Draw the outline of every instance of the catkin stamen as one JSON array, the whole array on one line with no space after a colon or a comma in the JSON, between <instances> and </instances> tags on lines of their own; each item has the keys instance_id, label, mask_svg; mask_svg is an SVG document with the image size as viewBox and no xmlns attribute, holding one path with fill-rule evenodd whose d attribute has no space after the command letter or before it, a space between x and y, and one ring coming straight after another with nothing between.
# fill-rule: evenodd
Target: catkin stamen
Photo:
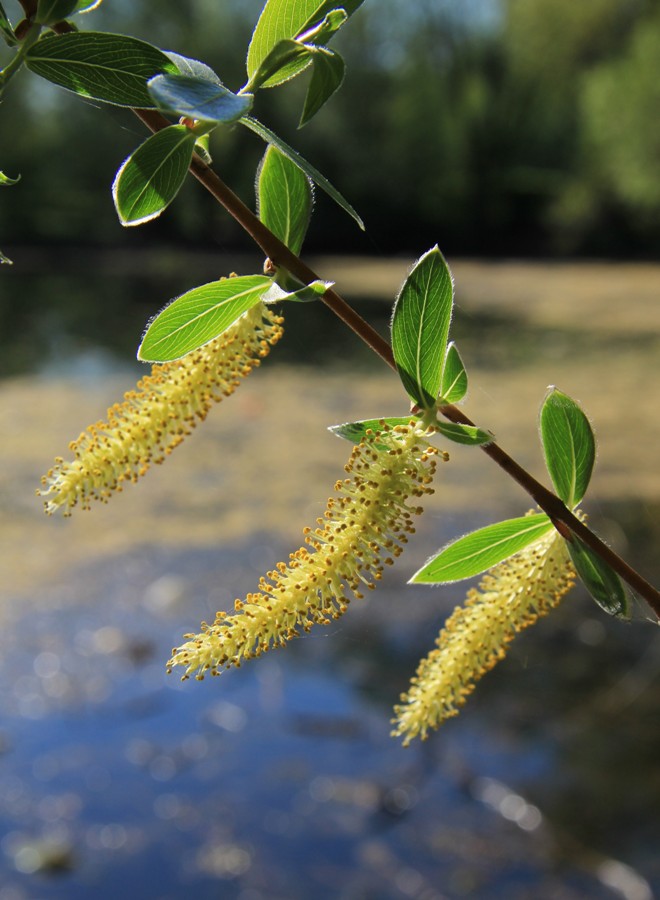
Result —
<instances>
[{"instance_id":1,"label":"catkin stamen","mask_svg":"<svg viewBox=\"0 0 660 900\"><path fill-rule=\"evenodd\" d=\"M90 426L69 446L75 457L70 462L58 457L50 470L42 479L42 489L36 492L44 498L45 511L49 514L61 509L67 517L76 505L88 510L93 500L107 502L112 493L121 491L124 483L136 481L145 474L151 464L160 464L207 415L212 405L231 395L250 371L257 366L283 334L282 319L260 302L245 314L221 336L177 361L154 365L150 374L139 381L135 389L126 393L123 402L113 405L107 412L107 420Z\"/></svg>"},{"instance_id":2,"label":"catkin stamen","mask_svg":"<svg viewBox=\"0 0 660 900\"><path fill-rule=\"evenodd\" d=\"M259 591L235 603L235 613L219 612L212 626L202 624L202 631L173 651L168 667L183 666L185 678L193 674L199 679L206 673L218 674L221 669L240 665L241 661L277 646L284 646L288 640L316 624L326 624L344 614L350 602L349 594L361 598L360 586L372 588L381 576L384 562L401 551L411 527L408 520L421 512L421 507L408 507L408 497L432 494L430 482L441 454L429 446L415 424L394 430L382 423L380 431L368 433L352 453L345 470L350 477L335 483L335 495L328 501L325 517L318 519L318 527L304 529L306 546L291 554L288 565L282 562L259 581ZM394 460L386 467L382 466L383 452L375 448L384 444L394 452ZM398 503L389 502L394 493Z\"/></svg>"}]
</instances>

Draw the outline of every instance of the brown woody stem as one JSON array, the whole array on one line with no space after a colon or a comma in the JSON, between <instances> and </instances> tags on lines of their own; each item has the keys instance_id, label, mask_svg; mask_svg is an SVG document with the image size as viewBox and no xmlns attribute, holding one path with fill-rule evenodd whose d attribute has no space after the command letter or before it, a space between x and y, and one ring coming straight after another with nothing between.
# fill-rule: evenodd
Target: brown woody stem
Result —
<instances>
[{"instance_id":1,"label":"brown woody stem","mask_svg":"<svg viewBox=\"0 0 660 900\"><path fill-rule=\"evenodd\" d=\"M535 502L549 517L563 536L570 540L570 534L574 534L616 571L649 605L660 619L660 592L604 543L566 507L558 497L539 482L494 442L482 447L483 451L530 495ZM318 275L284 245L232 191L207 164L195 155L191 165L191 172L252 238L270 260L278 267L283 267L306 284L319 279ZM396 372L396 366L391 347L335 290L330 289L320 299ZM172 124L158 112L148 110L135 110L136 114L151 131L155 132ZM468 425L474 424L461 410L451 404L440 407L439 412L451 422Z\"/></svg>"}]
</instances>

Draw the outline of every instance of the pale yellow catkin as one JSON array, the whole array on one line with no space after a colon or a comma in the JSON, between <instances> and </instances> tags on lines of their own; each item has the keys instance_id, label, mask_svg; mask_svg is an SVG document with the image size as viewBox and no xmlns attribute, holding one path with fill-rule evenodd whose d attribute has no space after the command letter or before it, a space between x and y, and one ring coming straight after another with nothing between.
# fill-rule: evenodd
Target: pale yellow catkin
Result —
<instances>
[{"instance_id":1,"label":"pale yellow catkin","mask_svg":"<svg viewBox=\"0 0 660 900\"><path fill-rule=\"evenodd\" d=\"M206 416L213 405L234 392L243 378L255 368L282 336L282 319L260 302L245 314L219 337L176 361L152 366L151 374L139 380L135 390L125 393L123 402L115 404L107 412L107 419L91 425L69 446L75 457L68 461L58 456L54 465L42 479L42 489L36 492L44 498L45 511L50 514L60 509L67 517L76 505L88 510L93 500L105 502L127 482L134 482L147 471L150 465L161 463Z\"/></svg>"},{"instance_id":2,"label":"pale yellow catkin","mask_svg":"<svg viewBox=\"0 0 660 900\"><path fill-rule=\"evenodd\" d=\"M445 624L436 641L436 647L421 662L408 690L394 709L393 736L402 737L405 746L417 737L426 738L430 730L436 729L447 719L458 714L459 710L475 687L478 680L502 658L516 634L531 625L557 605L574 584L575 575L564 539L554 530L545 537L486 573L478 587L468 591L466 605L456 608Z\"/></svg>"},{"instance_id":3,"label":"pale yellow catkin","mask_svg":"<svg viewBox=\"0 0 660 900\"><path fill-rule=\"evenodd\" d=\"M185 679L194 673L199 680L208 672L213 675L287 642L315 624L327 624L344 613L349 603L349 594L360 599L363 586L371 590L380 578L385 565L391 565L414 530L413 520L422 510L408 501L433 493L430 485L440 453L428 445L425 436L414 423L389 428L382 422L379 431L370 431L354 449L345 469L348 477L336 483L334 496L329 499L324 517L317 520L317 527L304 529L305 545L290 555L288 563L282 562L260 579L257 591L235 602L235 613L219 612L212 626L202 622L201 633L186 635L186 642L174 650L167 667L183 666Z\"/></svg>"}]
</instances>

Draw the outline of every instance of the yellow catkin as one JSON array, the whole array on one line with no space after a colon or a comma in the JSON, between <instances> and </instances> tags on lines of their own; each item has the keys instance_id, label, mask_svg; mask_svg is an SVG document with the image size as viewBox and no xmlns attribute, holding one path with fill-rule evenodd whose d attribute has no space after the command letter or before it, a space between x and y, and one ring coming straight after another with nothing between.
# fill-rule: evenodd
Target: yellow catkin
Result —
<instances>
[{"instance_id":1,"label":"yellow catkin","mask_svg":"<svg viewBox=\"0 0 660 900\"><path fill-rule=\"evenodd\" d=\"M436 641L436 647L421 662L408 690L394 709L395 714L393 736L403 737L404 746L416 737L427 738L429 730L438 728L445 720L457 714L479 679L503 657L516 634L531 625L557 605L574 584L575 575L564 539L554 530L545 537L486 573L478 588L469 590L465 606L456 608L445 624Z\"/></svg>"},{"instance_id":2,"label":"yellow catkin","mask_svg":"<svg viewBox=\"0 0 660 900\"><path fill-rule=\"evenodd\" d=\"M216 674L288 641L317 624L327 624L345 612L351 595L359 599L363 588L371 589L380 578L385 565L391 565L414 530L413 520L422 510L408 501L432 493L431 483L439 453L427 444L424 434L413 424L391 428L382 423L378 432L370 431L354 449L345 470L348 477L337 482L323 517L317 520L317 527L305 529L305 545L290 555L288 563L282 562L260 579L257 591L235 602L235 613L219 612L213 625L203 623L200 635L186 635L186 642L174 650L167 667L183 666L185 679L194 673L199 680L207 673Z\"/></svg>"},{"instance_id":3,"label":"yellow catkin","mask_svg":"<svg viewBox=\"0 0 660 900\"><path fill-rule=\"evenodd\" d=\"M42 489L36 492L44 498L45 511L49 514L61 509L66 517L77 504L88 510L93 500L107 501L114 491L120 491L124 483L137 481L153 463L159 464L207 414L212 405L233 393L247 374L256 367L282 335L282 319L260 302L245 314L222 335L177 361L154 365L150 375L141 379L135 389L126 393L123 402L116 404L107 411L107 420L91 425L69 446L75 457L70 462L58 457L53 467L42 479Z\"/></svg>"}]
</instances>

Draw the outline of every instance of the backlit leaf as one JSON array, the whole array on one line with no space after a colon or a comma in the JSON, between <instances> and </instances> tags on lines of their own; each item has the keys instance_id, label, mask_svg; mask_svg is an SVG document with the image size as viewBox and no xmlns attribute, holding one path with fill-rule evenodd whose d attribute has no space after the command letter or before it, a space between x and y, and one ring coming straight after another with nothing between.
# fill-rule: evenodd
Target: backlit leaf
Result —
<instances>
[{"instance_id":1,"label":"backlit leaf","mask_svg":"<svg viewBox=\"0 0 660 900\"><path fill-rule=\"evenodd\" d=\"M296 151L269 129L253 117L247 116L238 121L243 125L250 129L268 143L275 146L280 152L294 163L320 188L325 192L346 212L354 219L360 228L364 231L364 224L355 210L318 170L309 163Z\"/></svg>"},{"instance_id":2,"label":"backlit leaf","mask_svg":"<svg viewBox=\"0 0 660 900\"><path fill-rule=\"evenodd\" d=\"M320 280L316 280L307 285L295 279L291 278L292 281L297 282L300 286L285 290L274 280L271 285L261 299L264 303L269 304L278 303L286 301L303 303L316 301L322 297L330 288L334 286L334 283Z\"/></svg>"},{"instance_id":3,"label":"backlit leaf","mask_svg":"<svg viewBox=\"0 0 660 900\"><path fill-rule=\"evenodd\" d=\"M359 421L332 426L327 429L335 435L357 445L368 432L377 432L383 429L385 425L392 427L399 425L407 425L413 420L410 415L406 417L384 417L373 419ZM384 443L381 448L386 449L386 445Z\"/></svg>"},{"instance_id":4,"label":"backlit leaf","mask_svg":"<svg viewBox=\"0 0 660 900\"><path fill-rule=\"evenodd\" d=\"M1 3L0 4L0 34L3 38L6 44L10 46L13 46L17 44L17 40L10 22Z\"/></svg>"},{"instance_id":5,"label":"backlit leaf","mask_svg":"<svg viewBox=\"0 0 660 900\"><path fill-rule=\"evenodd\" d=\"M323 21L330 12L340 9L349 17L357 10L364 0L348 0L336 2L330 0L268 0L255 27L248 50L247 61L248 84L252 81L262 63L277 44L283 40L292 40L302 36L307 37L310 30ZM273 87L295 76L309 64L309 57L301 56L282 68L261 86ZM315 45L324 45L332 36L336 29L331 18L332 26L314 38Z\"/></svg>"},{"instance_id":6,"label":"backlit leaf","mask_svg":"<svg viewBox=\"0 0 660 900\"><path fill-rule=\"evenodd\" d=\"M308 46L292 39L283 39L277 43L264 59L246 86L252 93L262 87L269 87L279 83L276 78L282 73L296 73L306 67L311 60L312 51ZM288 75L284 80L293 75Z\"/></svg>"},{"instance_id":7,"label":"backlit leaf","mask_svg":"<svg viewBox=\"0 0 660 900\"><path fill-rule=\"evenodd\" d=\"M11 186L17 184L20 179L20 175L15 178L6 175L2 172L0 172L0 186Z\"/></svg>"},{"instance_id":8,"label":"backlit leaf","mask_svg":"<svg viewBox=\"0 0 660 900\"><path fill-rule=\"evenodd\" d=\"M235 121L248 113L253 103L253 96L249 94L236 95L223 86L207 79L181 74L173 75L157 75L148 82L148 89L158 108L167 113L172 113L194 119L227 123Z\"/></svg>"},{"instance_id":9,"label":"backlit leaf","mask_svg":"<svg viewBox=\"0 0 660 900\"><path fill-rule=\"evenodd\" d=\"M326 45L329 40L345 23L349 17L345 9L341 8L332 8L321 19L317 12L315 18L317 24L305 29L297 35L297 40L303 43L309 44L315 47L322 47ZM325 4L335 6L338 4Z\"/></svg>"},{"instance_id":10,"label":"backlit leaf","mask_svg":"<svg viewBox=\"0 0 660 900\"><path fill-rule=\"evenodd\" d=\"M493 434L475 426L471 426L458 423L452 423L436 422L434 426L440 434L452 441L461 444L473 446L481 446L490 443L494 440Z\"/></svg>"},{"instance_id":11,"label":"backlit leaf","mask_svg":"<svg viewBox=\"0 0 660 900\"><path fill-rule=\"evenodd\" d=\"M191 161L196 137L185 125L172 125L149 137L123 164L116 175L112 190L115 206L122 224L128 226L138 225L157 217L175 197L184 181Z\"/></svg>"},{"instance_id":12,"label":"backlit leaf","mask_svg":"<svg viewBox=\"0 0 660 900\"><path fill-rule=\"evenodd\" d=\"M166 56L175 64L180 74L190 76L216 84L221 85L222 83L219 77L211 67L201 61L187 57L171 51L164 51Z\"/></svg>"},{"instance_id":13,"label":"backlit leaf","mask_svg":"<svg viewBox=\"0 0 660 900\"><path fill-rule=\"evenodd\" d=\"M156 75L177 72L175 64L163 53L154 46L134 38L121 35L92 32L76 32L60 35L47 35L36 42L26 55L26 64L32 72L79 95L117 105L153 109L155 105L147 89L147 82Z\"/></svg>"},{"instance_id":14,"label":"backlit leaf","mask_svg":"<svg viewBox=\"0 0 660 900\"><path fill-rule=\"evenodd\" d=\"M271 285L271 280L268 276L253 275L226 278L198 287L175 299L150 322L138 351L138 359L150 362L163 362L177 359L214 339L225 331L244 313L258 302Z\"/></svg>"},{"instance_id":15,"label":"backlit leaf","mask_svg":"<svg viewBox=\"0 0 660 900\"><path fill-rule=\"evenodd\" d=\"M259 218L296 256L300 252L310 219L313 199L311 182L304 172L288 157L283 154L274 146L270 144L263 157L257 174L257 206Z\"/></svg>"},{"instance_id":16,"label":"backlit leaf","mask_svg":"<svg viewBox=\"0 0 660 900\"><path fill-rule=\"evenodd\" d=\"M462 580L481 573L524 549L541 538L553 528L552 524L546 514L538 513L497 523L475 531L446 546L443 550L429 560L411 579L411 583L439 584Z\"/></svg>"},{"instance_id":17,"label":"backlit leaf","mask_svg":"<svg viewBox=\"0 0 660 900\"><path fill-rule=\"evenodd\" d=\"M299 125L301 127L308 123L333 94L337 91L343 82L345 70L345 63L340 55L324 48L318 48L312 55L312 76L309 84Z\"/></svg>"},{"instance_id":18,"label":"backlit leaf","mask_svg":"<svg viewBox=\"0 0 660 900\"><path fill-rule=\"evenodd\" d=\"M441 384L453 304L453 278L437 245L420 258L408 276L396 301L392 322L392 347L399 374L406 390L415 403L427 409L434 409Z\"/></svg>"},{"instance_id":19,"label":"backlit leaf","mask_svg":"<svg viewBox=\"0 0 660 900\"><path fill-rule=\"evenodd\" d=\"M558 495L571 510L583 499L590 480L595 459L595 439L589 421L576 402L556 388L552 388L548 394L541 409L540 428L542 443L547 467Z\"/></svg>"},{"instance_id":20,"label":"backlit leaf","mask_svg":"<svg viewBox=\"0 0 660 900\"><path fill-rule=\"evenodd\" d=\"M453 341L448 344L445 362L443 369L440 390L440 400L451 405L457 403L466 396L468 385L468 376L461 357Z\"/></svg>"},{"instance_id":21,"label":"backlit leaf","mask_svg":"<svg viewBox=\"0 0 660 900\"><path fill-rule=\"evenodd\" d=\"M577 536L573 535L573 539L567 542L569 552L577 573L592 597L601 608L610 615L622 618L629 618L629 605L626 591L617 573L593 551L580 540Z\"/></svg>"}]
</instances>

